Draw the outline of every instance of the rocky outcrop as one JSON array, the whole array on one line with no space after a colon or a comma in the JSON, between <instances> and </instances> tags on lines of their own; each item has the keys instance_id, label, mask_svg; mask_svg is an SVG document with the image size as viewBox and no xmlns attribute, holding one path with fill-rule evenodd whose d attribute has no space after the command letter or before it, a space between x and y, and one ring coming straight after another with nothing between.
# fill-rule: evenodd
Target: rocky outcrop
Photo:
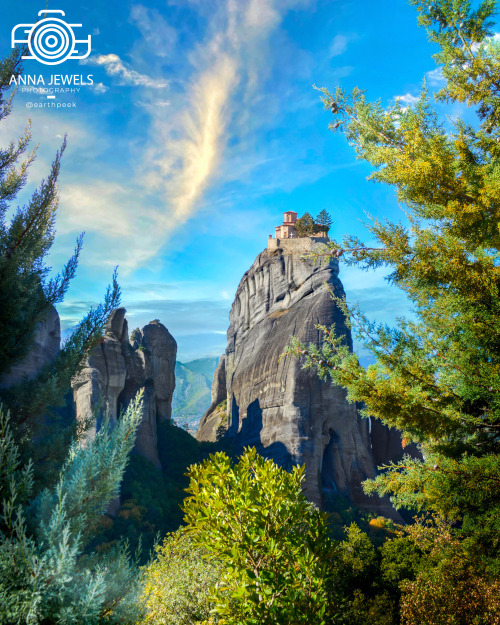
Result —
<instances>
[{"instance_id":1,"label":"rocky outcrop","mask_svg":"<svg viewBox=\"0 0 500 625\"><path fill-rule=\"evenodd\" d=\"M212 442L216 441L219 427L223 427L227 425L227 412L226 403L227 395L225 361L225 355L221 355L218 365L214 373L211 394L211 402L210 406L200 422L196 436L199 441L208 441Z\"/></svg>"},{"instance_id":2,"label":"rocky outcrop","mask_svg":"<svg viewBox=\"0 0 500 625\"><path fill-rule=\"evenodd\" d=\"M38 325L36 329L32 344L28 353L22 361L12 367L7 375L3 376L0 382L0 386L7 388L25 379L32 379L39 373L44 366L52 362L59 352L61 335L60 326L60 318L55 308L51 306L48 311L46 316Z\"/></svg>"},{"instance_id":3,"label":"rocky outcrop","mask_svg":"<svg viewBox=\"0 0 500 625\"><path fill-rule=\"evenodd\" d=\"M302 250L298 239L296 251L290 240L286 250L279 248L261 253L241 281L231 310L227 350L214 376L212 405L202 419L197 436L199 440L213 440L222 425L221 397L227 400L227 423L225 435L232 438L238 446L249 445L256 446L259 452L287 468L297 464L306 464L305 490L310 500L325 508L329 498L338 494L348 496L359 506L398 518L388 501L364 496L361 487L362 480L376 476L376 468L372 455L368 421L361 419L354 405L347 402L344 390L318 378L315 372L302 369L302 360L283 354L292 336L306 343L321 344L323 335L316 325L335 325L337 333L342 333L350 346L351 338L342 313L330 296L330 290L341 298L344 293L338 274L338 260L332 260L325 267L318 261L300 259Z\"/></svg>"},{"instance_id":4,"label":"rocky outcrop","mask_svg":"<svg viewBox=\"0 0 500 625\"><path fill-rule=\"evenodd\" d=\"M157 446L157 422L170 418L172 397L175 385L176 342L165 327L157 321L151 322L141 330L135 330L129 340L128 326L124 308L119 308L112 313L100 344L93 351L89 358L86 366L72 381L74 399L76 407L76 416L80 421L93 420L96 410L101 417L106 411L114 422L140 389L144 387L143 418L137 434L135 449L160 469L160 463ZM92 438L99 425L98 419L92 428L87 431L87 437Z\"/></svg>"}]
</instances>

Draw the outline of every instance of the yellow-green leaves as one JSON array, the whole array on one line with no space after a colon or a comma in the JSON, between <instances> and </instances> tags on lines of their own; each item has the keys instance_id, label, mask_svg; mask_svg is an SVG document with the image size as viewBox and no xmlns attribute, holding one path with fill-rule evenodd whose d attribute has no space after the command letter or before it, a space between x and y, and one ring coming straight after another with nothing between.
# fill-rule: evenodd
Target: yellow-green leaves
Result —
<instances>
[{"instance_id":1,"label":"yellow-green leaves","mask_svg":"<svg viewBox=\"0 0 500 625\"><path fill-rule=\"evenodd\" d=\"M304 467L294 467L290 473L258 455L255 449L246 449L238 463L233 466L225 453L213 454L208 461L190 468L190 483L184 506L186 529L194 542L225 563L226 569L212 595L216 613L223 617L226 624L251 625L330 623L327 616L332 613L334 602L329 586L332 559L335 553L335 546L328 537L325 516L306 500L301 487L304 476Z\"/></svg>"},{"instance_id":2,"label":"yellow-green leaves","mask_svg":"<svg viewBox=\"0 0 500 625\"><path fill-rule=\"evenodd\" d=\"M359 158L373 166L372 179L392 186L405 213L400 223L376 218L367 224L373 243L369 246L351 235L330 243L330 255L367 270L385 265L391 272L389 280L404 291L412 304L414 321L400 319L393 329L369 321L360 311L337 300L349 323L374 357L375 364L365 370L332 328L323 328L325 339L321 349L293 342L290 351L305 357L305 367L315 367L320 375L347 389L349 399L364 405L364 413L402 430L405 439L420 442L426 461L406 460L385 470L366 490L392 495L396 504L420 510L431 510L462 524L454 531L467 542L470 552L495 561L497 575L500 570L497 539L500 522L500 165L500 46L492 34L495 0L472 3L468 0L409 0L418 10L420 23L428 28L430 40L440 47L435 58L442 71L443 87L437 95L437 101L465 103L476 110L477 119L471 123L439 117L425 84L416 106L404 108L399 101L385 108L379 101L371 102L358 87L352 91L320 89L325 107L334 118L329 128L343 132Z\"/></svg>"}]
</instances>

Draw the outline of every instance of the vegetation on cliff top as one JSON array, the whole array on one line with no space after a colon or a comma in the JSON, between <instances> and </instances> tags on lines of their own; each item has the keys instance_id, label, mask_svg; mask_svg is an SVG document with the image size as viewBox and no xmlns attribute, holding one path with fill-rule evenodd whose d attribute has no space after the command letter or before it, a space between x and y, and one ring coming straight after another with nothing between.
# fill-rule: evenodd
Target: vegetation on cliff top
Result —
<instances>
[{"instance_id":1,"label":"vegetation on cliff top","mask_svg":"<svg viewBox=\"0 0 500 625\"><path fill-rule=\"evenodd\" d=\"M295 226L299 237L303 237L314 236L320 233L328 233L329 230L332 224L332 219L329 213L324 208L314 219L309 212L304 213L304 215L296 221Z\"/></svg>"}]
</instances>

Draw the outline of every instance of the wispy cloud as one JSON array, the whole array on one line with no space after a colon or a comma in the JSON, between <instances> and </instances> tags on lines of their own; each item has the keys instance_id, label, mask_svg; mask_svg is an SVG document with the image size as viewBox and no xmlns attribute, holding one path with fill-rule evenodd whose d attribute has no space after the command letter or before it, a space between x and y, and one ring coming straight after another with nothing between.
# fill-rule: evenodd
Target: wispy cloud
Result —
<instances>
[{"instance_id":1,"label":"wispy cloud","mask_svg":"<svg viewBox=\"0 0 500 625\"><path fill-rule=\"evenodd\" d=\"M101 82L100 82L93 84L93 88L94 92L100 95L107 92L110 88L108 87Z\"/></svg>"},{"instance_id":2,"label":"wispy cloud","mask_svg":"<svg viewBox=\"0 0 500 625\"><path fill-rule=\"evenodd\" d=\"M438 67L428 72L425 75L427 82L430 86L442 86L445 80L442 73L442 67Z\"/></svg>"},{"instance_id":3,"label":"wispy cloud","mask_svg":"<svg viewBox=\"0 0 500 625\"><path fill-rule=\"evenodd\" d=\"M193 50L189 57L193 70L191 79L184 93L184 107L172 118L166 119L160 112L155 115L152 130L152 146L147 160L148 182L155 189L163 188L167 202L173 207L174 224L179 225L188 219L196 209L204 191L220 175L224 152L229 136L236 137L247 132L235 118L236 94L249 104L258 87L262 73L266 71L266 56L261 55L271 34L279 25L288 9L305 4L304 0L251 0L244 2L229 0L212 16L211 35ZM245 77L244 94L238 90L242 83Z\"/></svg>"},{"instance_id":4,"label":"wispy cloud","mask_svg":"<svg viewBox=\"0 0 500 625\"><path fill-rule=\"evenodd\" d=\"M334 38L330 46L329 52L329 56L332 57L338 56L343 54L346 50L350 40L350 37L342 34L337 34Z\"/></svg>"},{"instance_id":5,"label":"wispy cloud","mask_svg":"<svg viewBox=\"0 0 500 625\"><path fill-rule=\"evenodd\" d=\"M121 84L125 86L138 86L150 88L161 89L169 86L169 81L164 79L155 79L147 75L140 73L129 67L122 61L118 55L114 54L101 55L93 56L87 59L84 64L94 65L103 67L108 75L119 79Z\"/></svg>"},{"instance_id":6,"label":"wispy cloud","mask_svg":"<svg viewBox=\"0 0 500 625\"><path fill-rule=\"evenodd\" d=\"M217 4L216 11L209 12L206 4L196 5L206 20L205 33L183 57L185 81L177 79L173 90L166 78L157 79L149 75L161 72L159 64L145 74L137 70L145 66L140 51L132 53L133 65L125 62L117 54L102 54L91 57L86 62L103 69L120 84L148 87L132 94L131 124L141 118L141 132L134 144L122 142L123 160L119 171L104 162L99 170L93 165L95 158L84 159L86 171L74 164L61 183L61 202L58 230L69 242L75 232L86 231L85 264L89 267L108 267L119 263L121 275L125 276L154 259L181 225L203 208L204 198L217 182L233 184L242 177L248 180L253 171L267 167L266 179L259 188L261 194L280 185L294 185L325 174L324 168L311 166L292 176L287 175L286 165L276 161L284 158L281 146L266 142L267 153L257 153L248 148L255 133L278 112L278 108L268 111L270 103L265 97L264 84L269 77L279 28L288 10L306 5L309 0L229 0ZM131 18L146 34L157 14L139 4L132 11ZM94 149L101 150L109 136L94 124L88 123L85 142L93 139ZM75 144L81 158L88 153L80 150L79 135L69 128L70 146ZM99 94L105 91L106 85L97 82L93 89ZM224 207L224 214L234 206L234 196ZM57 127L51 121L46 127ZM172 46L176 36L171 33ZM217 195L214 205L222 199Z\"/></svg>"},{"instance_id":7,"label":"wispy cloud","mask_svg":"<svg viewBox=\"0 0 500 625\"><path fill-rule=\"evenodd\" d=\"M139 4L132 6L130 15L130 19L139 29L150 50L159 57L168 57L172 52L177 41L177 31L171 26L166 21L157 9L151 9Z\"/></svg>"},{"instance_id":8,"label":"wispy cloud","mask_svg":"<svg viewBox=\"0 0 500 625\"><path fill-rule=\"evenodd\" d=\"M130 237L134 231L134 225L127 210L132 189L126 189L116 182L97 180L92 185L80 184L65 184L61 191L61 206L58 224L58 229L61 234L74 232L82 228L88 232L104 232L107 239Z\"/></svg>"}]
</instances>

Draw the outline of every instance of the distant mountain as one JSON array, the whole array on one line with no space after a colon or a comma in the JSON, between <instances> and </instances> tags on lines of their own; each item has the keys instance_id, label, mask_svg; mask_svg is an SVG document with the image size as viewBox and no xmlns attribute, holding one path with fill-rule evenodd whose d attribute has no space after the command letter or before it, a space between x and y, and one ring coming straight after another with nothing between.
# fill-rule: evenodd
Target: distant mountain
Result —
<instances>
[{"instance_id":1,"label":"distant mountain","mask_svg":"<svg viewBox=\"0 0 500 625\"><path fill-rule=\"evenodd\" d=\"M196 431L200 420L204 413L210 406L212 381L214 372L218 363L219 357L210 357L195 360L187 363L176 362L175 373L176 384L172 402L172 418L180 427L187 423L188 429L192 434Z\"/></svg>"}]
</instances>

